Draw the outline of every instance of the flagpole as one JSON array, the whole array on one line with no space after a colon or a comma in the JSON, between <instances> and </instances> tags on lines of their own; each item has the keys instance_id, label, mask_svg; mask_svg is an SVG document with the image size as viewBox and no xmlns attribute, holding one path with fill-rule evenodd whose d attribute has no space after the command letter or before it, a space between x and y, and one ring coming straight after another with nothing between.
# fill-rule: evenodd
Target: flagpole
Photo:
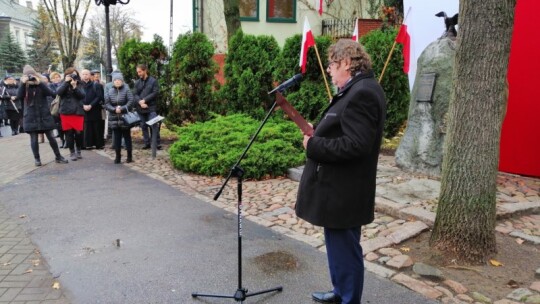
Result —
<instances>
[{"instance_id":1,"label":"flagpole","mask_svg":"<svg viewBox=\"0 0 540 304\"><path fill-rule=\"evenodd\" d=\"M388 56L382 71L380 76L379 77L378 82L380 83L387 67L388 65L394 50L397 43L398 42L394 40L394 42Z\"/></svg>"},{"instance_id":2,"label":"flagpole","mask_svg":"<svg viewBox=\"0 0 540 304\"><path fill-rule=\"evenodd\" d=\"M384 66L380 76L379 77L378 82L380 83L387 67L388 65L394 50L397 43L397 42L394 38L394 42L392 47L390 51ZM402 23L402 24L405 23L406 20L410 12L411 8L410 6L405 17Z\"/></svg>"},{"instance_id":3,"label":"flagpole","mask_svg":"<svg viewBox=\"0 0 540 304\"><path fill-rule=\"evenodd\" d=\"M330 90L324 69L321 60L316 44L314 44L315 49L319 64L323 77L328 95L330 100L332 99L332 95Z\"/></svg>"}]
</instances>

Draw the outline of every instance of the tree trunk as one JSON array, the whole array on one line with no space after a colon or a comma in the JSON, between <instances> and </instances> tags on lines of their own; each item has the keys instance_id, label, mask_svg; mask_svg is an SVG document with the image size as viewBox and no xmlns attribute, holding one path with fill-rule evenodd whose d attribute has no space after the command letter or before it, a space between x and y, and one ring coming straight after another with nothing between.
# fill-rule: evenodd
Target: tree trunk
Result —
<instances>
[{"instance_id":1,"label":"tree trunk","mask_svg":"<svg viewBox=\"0 0 540 304\"><path fill-rule=\"evenodd\" d=\"M224 14L226 23L227 31L227 35L228 41L232 37L237 30L241 28L240 16L239 5L239 0L223 0L224 6Z\"/></svg>"},{"instance_id":2,"label":"tree trunk","mask_svg":"<svg viewBox=\"0 0 540 304\"><path fill-rule=\"evenodd\" d=\"M500 132L507 101L507 71L514 14L515 0L484 0L481 5L472 0L460 0L459 23L456 58L453 77L453 88L448 113L448 132L445 140L441 187L436 219L431 238L431 245L442 250L455 253L457 257L468 262L483 262L492 254L496 252L495 228L496 220L496 180L498 171Z\"/></svg>"}]
</instances>

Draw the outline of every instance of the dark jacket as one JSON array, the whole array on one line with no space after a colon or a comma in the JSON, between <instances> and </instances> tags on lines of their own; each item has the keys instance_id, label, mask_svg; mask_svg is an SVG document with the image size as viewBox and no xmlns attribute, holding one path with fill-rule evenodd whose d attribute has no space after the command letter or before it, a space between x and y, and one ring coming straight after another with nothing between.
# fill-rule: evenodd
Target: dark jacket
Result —
<instances>
[{"instance_id":1,"label":"dark jacket","mask_svg":"<svg viewBox=\"0 0 540 304\"><path fill-rule=\"evenodd\" d=\"M0 85L0 94L1 94L0 98L5 107L6 111L22 111L22 104L20 99L16 99L15 101L11 102L11 97L13 96L17 96L18 86L15 84L9 85L3 82Z\"/></svg>"},{"instance_id":2,"label":"dark jacket","mask_svg":"<svg viewBox=\"0 0 540 304\"><path fill-rule=\"evenodd\" d=\"M377 164L386 113L386 104L383 90L374 78L373 72L356 75L339 93L335 95L316 126L313 137L309 139L306 150L307 160L299 186L296 208L296 214L301 218L317 226L340 229L358 227L373 222Z\"/></svg>"},{"instance_id":3,"label":"dark jacket","mask_svg":"<svg viewBox=\"0 0 540 304\"><path fill-rule=\"evenodd\" d=\"M135 83L133 95L136 108L138 113L144 114L145 113L156 112L157 100L159 92L159 86L158 82L154 77L148 76L146 80L138 79ZM144 99L149 108L142 109L138 102L143 99Z\"/></svg>"},{"instance_id":4,"label":"dark jacket","mask_svg":"<svg viewBox=\"0 0 540 304\"><path fill-rule=\"evenodd\" d=\"M122 115L132 108L133 104L133 96L127 85L123 84L120 88L112 87L106 95L105 108L109 113L108 118L108 126L113 129L120 128L131 128L127 125L126 125L122 119ZM122 114L116 113L116 109L117 105L121 107Z\"/></svg>"},{"instance_id":5,"label":"dark jacket","mask_svg":"<svg viewBox=\"0 0 540 304\"><path fill-rule=\"evenodd\" d=\"M26 132L40 132L55 129L55 123L51 114L47 100L47 96L54 96L54 92L44 83L37 80L35 81L29 81L25 84L21 83L18 89L17 98L23 101L24 105L23 122L23 127Z\"/></svg>"},{"instance_id":6,"label":"dark jacket","mask_svg":"<svg viewBox=\"0 0 540 304\"><path fill-rule=\"evenodd\" d=\"M77 115L84 116L83 104L85 97L85 93L82 88L82 83L80 82L78 83L76 88L74 89L70 83L62 80L56 92L57 95L60 95L60 100L59 113L65 115Z\"/></svg>"},{"instance_id":7,"label":"dark jacket","mask_svg":"<svg viewBox=\"0 0 540 304\"><path fill-rule=\"evenodd\" d=\"M85 121L98 121L102 120L102 116L101 112L102 106L101 104L103 99L103 89L101 85L92 81L86 83L82 81L82 86L85 92L85 98L83 101L83 105L91 105L92 107L89 111L85 111Z\"/></svg>"}]
</instances>

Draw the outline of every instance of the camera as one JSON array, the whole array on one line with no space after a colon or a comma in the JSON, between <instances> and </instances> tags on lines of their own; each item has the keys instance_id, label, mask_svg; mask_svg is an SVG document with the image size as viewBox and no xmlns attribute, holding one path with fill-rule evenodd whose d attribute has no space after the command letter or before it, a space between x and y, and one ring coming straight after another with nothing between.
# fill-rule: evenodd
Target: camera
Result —
<instances>
[{"instance_id":1,"label":"camera","mask_svg":"<svg viewBox=\"0 0 540 304\"><path fill-rule=\"evenodd\" d=\"M69 75L72 79L73 80L78 81L80 80L79 76L75 73L74 73L70 75Z\"/></svg>"},{"instance_id":2,"label":"camera","mask_svg":"<svg viewBox=\"0 0 540 304\"><path fill-rule=\"evenodd\" d=\"M28 81L35 81L36 79L36 77L30 74L28 76L27 74Z\"/></svg>"}]
</instances>

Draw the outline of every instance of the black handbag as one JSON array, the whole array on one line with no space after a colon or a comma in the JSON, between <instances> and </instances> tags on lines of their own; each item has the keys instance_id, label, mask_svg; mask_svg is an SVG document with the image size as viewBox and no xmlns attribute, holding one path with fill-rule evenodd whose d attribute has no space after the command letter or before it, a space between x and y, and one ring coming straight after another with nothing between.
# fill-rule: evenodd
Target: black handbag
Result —
<instances>
[{"instance_id":1,"label":"black handbag","mask_svg":"<svg viewBox=\"0 0 540 304\"><path fill-rule=\"evenodd\" d=\"M141 119L138 113L136 112L131 112L129 111L121 116L125 124L131 127L138 125L141 121Z\"/></svg>"}]
</instances>

